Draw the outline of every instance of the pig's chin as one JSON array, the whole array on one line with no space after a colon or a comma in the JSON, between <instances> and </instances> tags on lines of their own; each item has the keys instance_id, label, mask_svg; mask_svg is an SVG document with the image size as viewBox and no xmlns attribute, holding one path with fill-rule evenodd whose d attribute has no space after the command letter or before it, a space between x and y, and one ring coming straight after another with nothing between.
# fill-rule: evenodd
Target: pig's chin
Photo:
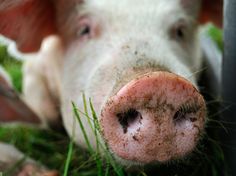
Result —
<instances>
[{"instance_id":1,"label":"pig's chin","mask_svg":"<svg viewBox=\"0 0 236 176\"><path fill-rule=\"evenodd\" d=\"M204 99L194 86L187 80L175 74L163 71L145 74L131 81L120 89L117 93L108 100L102 110L100 122L103 136L110 149L114 154L116 158L124 164L128 163L147 164L157 162L163 163L181 158L185 156L193 151L199 139L204 128L206 111Z\"/></svg>"}]
</instances>

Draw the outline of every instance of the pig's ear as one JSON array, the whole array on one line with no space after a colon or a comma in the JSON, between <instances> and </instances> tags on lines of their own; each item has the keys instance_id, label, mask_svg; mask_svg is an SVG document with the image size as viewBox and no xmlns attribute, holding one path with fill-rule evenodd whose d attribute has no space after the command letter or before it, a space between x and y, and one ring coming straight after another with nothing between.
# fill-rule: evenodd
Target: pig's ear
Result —
<instances>
[{"instance_id":1,"label":"pig's ear","mask_svg":"<svg viewBox=\"0 0 236 176\"><path fill-rule=\"evenodd\" d=\"M223 11L223 0L202 0L202 6L199 20L200 20L201 23L205 23L210 21L212 22L219 27L222 27Z\"/></svg>"},{"instance_id":2,"label":"pig's ear","mask_svg":"<svg viewBox=\"0 0 236 176\"><path fill-rule=\"evenodd\" d=\"M0 34L4 35L9 38L13 39L17 44L19 50L23 52L30 52L37 51L40 47L42 39L48 35L56 33L56 28L54 14L54 10L52 2L49 0L9 0L3 1L5 0L0 0Z\"/></svg>"}]
</instances>

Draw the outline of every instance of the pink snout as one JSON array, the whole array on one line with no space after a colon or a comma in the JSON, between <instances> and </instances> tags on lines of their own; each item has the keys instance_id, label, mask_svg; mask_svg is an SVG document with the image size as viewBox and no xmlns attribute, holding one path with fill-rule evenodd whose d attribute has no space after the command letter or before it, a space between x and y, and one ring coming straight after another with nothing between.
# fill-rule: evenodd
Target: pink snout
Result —
<instances>
[{"instance_id":1,"label":"pink snout","mask_svg":"<svg viewBox=\"0 0 236 176\"><path fill-rule=\"evenodd\" d=\"M157 161L162 162L180 158L191 152L195 147L199 139L204 127L206 112L206 106L203 98L196 88L187 80L179 76L168 72L160 71L158 72L148 73L130 82L120 89L115 95L110 98L103 108L101 116L101 126L104 137L109 147L116 156L126 160L142 163L149 163Z\"/></svg>"}]
</instances>

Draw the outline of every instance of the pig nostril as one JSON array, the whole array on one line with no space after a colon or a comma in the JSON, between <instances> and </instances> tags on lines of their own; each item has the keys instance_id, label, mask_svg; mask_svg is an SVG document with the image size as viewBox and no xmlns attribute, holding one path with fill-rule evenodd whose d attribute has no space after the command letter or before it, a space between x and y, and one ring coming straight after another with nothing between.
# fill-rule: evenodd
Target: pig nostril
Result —
<instances>
[{"instance_id":1,"label":"pig nostril","mask_svg":"<svg viewBox=\"0 0 236 176\"><path fill-rule=\"evenodd\" d=\"M118 120L123 129L123 132L126 133L128 128L129 127L136 122L141 120L142 118L142 117L141 113L134 109L129 109L128 111L121 113L116 114L116 115L118 118Z\"/></svg>"},{"instance_id":2,"label":"pig nostril","mask_svg":"<svg viewBox=\"0 0 236 176\"><path fill-rule=\"evenodd\" d=\"M195 114L197 113L200 107L192 106L182 106L175 114L173 118L174 122L176 123L180 123L184 121L188 120L192 122L195 122L197 119Z\"/></svg>"},{"instance_id":3,"label":"pig nostril","mask_svg":"<svg viewBox=\"0 0 236 176\"><path fill-rule=\"evenodd\" d=\"M175 114L173 118L175 123L176 122L177 123L182 121L186 119L186 112L183 112L180 108L180 110L178 110Z\"/></svg>"}]
</instances>

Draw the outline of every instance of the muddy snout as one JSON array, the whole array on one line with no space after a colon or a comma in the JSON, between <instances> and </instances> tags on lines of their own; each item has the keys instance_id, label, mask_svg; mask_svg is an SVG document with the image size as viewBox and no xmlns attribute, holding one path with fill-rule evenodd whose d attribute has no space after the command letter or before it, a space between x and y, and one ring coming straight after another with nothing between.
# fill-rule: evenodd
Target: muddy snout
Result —
<instances>
[{"instance_id":1,"label":"muddy snout","mask_svg":"<svg viewBox=\"0 0 236 176\"><path fill-rule=\"evenodd\" d=\"M168 72L160 71L146 74L131 81L120 89L116 94L109 99L103 108L101 116L101 125L104 138L112 152L118 157L123 159L140 163L165 162L171 160L180 158L191 152L195 147L199 139L204 127L206 112L205 102L202 96L194 86L187 80L179 76Z\"/></svg>"}]
</instances>

